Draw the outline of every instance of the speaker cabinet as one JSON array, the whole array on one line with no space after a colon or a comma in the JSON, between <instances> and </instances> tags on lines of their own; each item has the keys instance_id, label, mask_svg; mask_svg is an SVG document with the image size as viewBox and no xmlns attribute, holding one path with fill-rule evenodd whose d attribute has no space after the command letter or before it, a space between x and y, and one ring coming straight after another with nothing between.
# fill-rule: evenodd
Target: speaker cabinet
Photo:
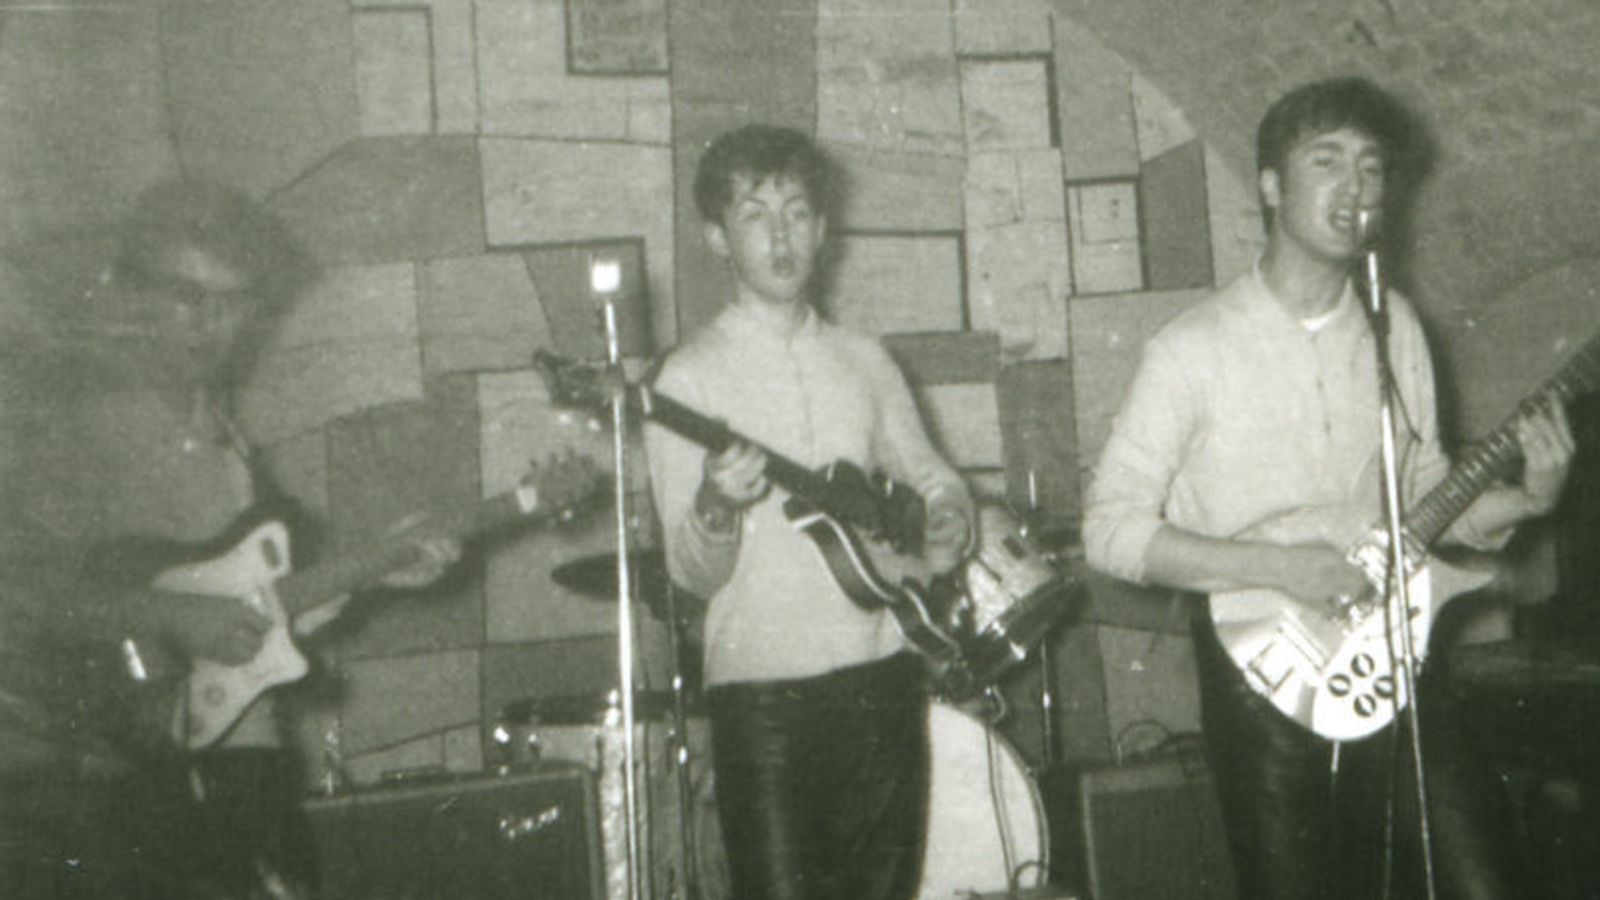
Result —
<instances>
[{"instance_id":1,"label":"speaker cabinet","mask_svg":"<svg viewBox=\"0 0 1600 900\"><path fill-rule=\"evenodd\" d=\"M1079 796L1087 891L1096 900L1146 900L1158 897L1205 898L1209 900L1231 900L1237 895L1215 789L1202 755L1197 751L1125 765L1084 770L1080 775Z\"/></svg>"},{"instance_id":2,"label":"speaker cabinet","mask_svg":"<svg viewBox=\"0 0 1600 900\"><path fill-rule=\"evenodd\" d=\"M307 802L306 808L318 845L324 894L330 900L520 900L538 897L603 900L605 893L593 773L581 765L548 764L506 776L478 775L413 785L385 786Z\"/></svg>"}]
</instances>

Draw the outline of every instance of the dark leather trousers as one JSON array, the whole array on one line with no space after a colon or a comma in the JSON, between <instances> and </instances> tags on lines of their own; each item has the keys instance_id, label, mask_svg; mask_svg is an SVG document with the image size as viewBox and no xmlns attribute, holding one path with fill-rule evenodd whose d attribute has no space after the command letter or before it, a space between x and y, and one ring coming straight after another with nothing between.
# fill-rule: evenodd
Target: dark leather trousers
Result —
<instances>
[{"instance_id":1,"label":"dark leather trousers","mask_svg":"<svg viewBox=\"0 0 1600 900\"><path fill-rule=\"evenodd\" d=\"M1335 900L1425 897L1421 833L1406 717L1365 740L1338 744L1336 774L1334 745L1285 717L1250 688L1223 650L1208 619L1201 616L1194 629L1207 753L1222 806L1241 900ZM1512 896L1506 872L1509 842L1495 831L1505 824L1495 783L1472 749L1452 697L1423 678L1420 696L1435 887L1440 898L1500 898Z\"/></svg>"},{"instance_id":2,"label":"dark leather trousers","mask_svg":"<svg viewBox=\"0 0 1600 900\"><path fill-rule=\"evenodd\" d=\"M807 679L714 686L708 692L717 809L730 870L732 895L743 900L909 900L917 891L925 836L928 781L928 743L922 667L916 658L904 655Z\"/></svg>"}]
</instances>

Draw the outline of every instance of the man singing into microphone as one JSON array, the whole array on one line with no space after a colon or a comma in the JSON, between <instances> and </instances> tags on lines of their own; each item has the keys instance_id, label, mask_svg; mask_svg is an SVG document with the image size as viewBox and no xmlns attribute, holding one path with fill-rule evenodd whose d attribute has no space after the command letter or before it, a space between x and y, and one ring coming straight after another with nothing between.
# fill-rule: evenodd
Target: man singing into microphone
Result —
<instances>
[{"instance_id":1,"label":"man singing into microphone","mask_svg":"<svg viewBox=\"0 0 1600 900\"><path fill-rule=\"evenodd\" d=\"M1381 519L1380 399L1373 329L1351 277L1365 249L1362 218L1380 222L1409 121L1396 101L1362 79L1339 79L1301 86L1278 100L1261 121L1257 137L1259 188L1268 230L1267 246L1255 268L1169 323L1147 344L1089 488L1083 534L1089 564L1127 580L1200 592L1267 589L1309 619L1367 591L1365 576L1346 560L1346 549ZM1394 873L1400 896L1419 886L1421 841L1402 727L1389 726L1367 739L1337 744L1313 733L1257 695L1226 653L1208 615L1194 616L1203 722L1242 898L1363 898L1384 896L1386 801L1396 800ZM1448 726L1448 706L1430 704L1426 680L1421 701L1432 829L1432 852L1442 897L1506 897L1499 847L1487 839L1456 741L1434 730ZM1490 488L1456 521L1445 538L1481 548L1502 546L1517 522L1552 509L1565 479L1574 443L1559 404L1550 404L1517 424L1525 468L1518 483ZM1415 309L1392 291L1385 302L1403 497L1413 501L1445 477L1449 463L1440 446L1431 363Z\"/></svg>"}]
</instances>

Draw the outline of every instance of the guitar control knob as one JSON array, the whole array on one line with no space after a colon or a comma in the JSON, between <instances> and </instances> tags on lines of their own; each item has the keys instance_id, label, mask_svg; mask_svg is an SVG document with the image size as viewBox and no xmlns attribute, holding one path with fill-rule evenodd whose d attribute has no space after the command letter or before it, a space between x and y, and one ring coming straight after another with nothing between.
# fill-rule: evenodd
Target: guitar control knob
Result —
<instances>
[{"instance_id":1,"label":"guitar control knob","mask_svg":"<svg viewBox=\"0 0 1600 900\"><path fill-rule=\"evenodd\" d=\"M1392 699L1395 695L1395 682L1392 675L1383 675L1374 680L1374 690L1377 695L1384 699Z\"/></svg>"},{"instance_id":2,"label":"guitar control knob","mask_svg":"<svg viewBox=\"0 0 1600 900\"><path fill-rule=\"evenodd\" d=\"M1362 694L1353 701L1352 706L1358 716L1362 718L1368 718L1376 712L1377 706L1377 700L1369 694Z\"/></svg>"},{"instance_id":3,"label":"guitar control knob","mask_svg":"<svg viewBox=\"0 0 1600 900\"><path fill-rule=\"evenodd\" d=\"M1351 669L1357 677L1365 678L1372 674L1375 669L1375 664L1373 659L1368 653L1358 653L1351 660Z\"/></svg>"},{"instance_id":4,"label":"guitar control knob","mask_svg":"<svg viewBox=\"0 0 1600 900\"><path fill-rule=\"evenodd\" d=\"M1351 691L1352 683L1350 677L1342 673L1332 675L1328 680L1327 687L1329 692L1336 697L1343 697L1348 695Z\"/></svg>"}]
</instances>

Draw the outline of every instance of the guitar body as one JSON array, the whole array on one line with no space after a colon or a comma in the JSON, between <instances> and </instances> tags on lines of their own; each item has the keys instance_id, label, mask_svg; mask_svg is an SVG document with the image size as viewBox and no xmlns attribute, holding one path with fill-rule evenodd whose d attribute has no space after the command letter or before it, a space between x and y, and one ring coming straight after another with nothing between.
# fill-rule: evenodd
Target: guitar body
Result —
<instances>
[{"instance_id":1,"label":"guitar body","mask_svg":"<svg viewBox=\"0 0 1600 900\"><path fill-rule=\"evenodd\" d=\"M1404 637L1399 621L1385 613L1380 585L1374 584L1369 601L1344 614L1316 611L1280 593L1264 589L1212 593L1209 611L1220 641L1252 689L1288 717L1322 737L1343 742L1365 737L1388 725L1410 701L1399 666ZM1444 603L1491 580L1489 573L1466 570L1430 556L1412 570L1406 584L1411 610L1410 630L1419 661L1425 655L1432 624ZM1251 537L1267 535L1284 544L1327 535L1326 528L1301 529L1301 521L1292 519L1252 532ZM1376 554L1382 550L1369 544L1366 549Z\"/></svg>"},{"instance_id":2,"label":"guitar body","mask_svg":"<svg viewBox=\"0 0 1600 900\"><path fill-rule=\"evenodd\" d=\"M201 749L221 739L265 690L303 678L310 667L292 640L332 620L344 598L352 591L377 583L386 575L416 563L424 551L404 532L298 571L291 571L290 530L282 513L294 509L281 503L256 506L242 515L217 538L198 546L138 538L122 539L91 554L90 564L99 577L147 585L166 592L218 596L218 602L246 603L273 623L255 657L242 665L230 666L206 659L168 660L155 649L124 642L125 663L135 681L181 681L181 697L171 716L171 735L184 749ZM469 507L436 511L427 517L429 535L464 541L541 515L574 522L583 505L602 496L607 479L590 460L575 456L557 457L516 487Z\"/></svg>"},{"instance_id":3,"label":"guitar body","mask_svg":"<svg viewBox=\"0 0 1600 900\"><path fill-rule=\"evenodd\" d=\"M175 716L174 737L188 749L200 749L218 741L266 689L300 679L308 670L308 663L292 641L290 620L272 586L291 570L288 528L281 522L269 520L255 524L232 548L210 559L165 570L150 583L153 588L175 592L220 595L218 602L243 602L270 618L273 623L254 659L238 666L228 666L205 659L194 659L182 686L182 705Z\"/></svg>"},{"instance_id":4,"label":"guitar body","mask_svg":"<svg viewBox=\"0 0 1600 900\"><path fill-rule=\"evenodd\" d=\"M896 584L879 575L879 563L870 549L849 529L831 517L792 498L784 505L794 527L812 540L839 586L857 606L867 610L890 609L902 636L938 670L954 662L960 652L959 633L959 599L953 592L921 587L907 574Z\"/></svg>"}]
</instances>

